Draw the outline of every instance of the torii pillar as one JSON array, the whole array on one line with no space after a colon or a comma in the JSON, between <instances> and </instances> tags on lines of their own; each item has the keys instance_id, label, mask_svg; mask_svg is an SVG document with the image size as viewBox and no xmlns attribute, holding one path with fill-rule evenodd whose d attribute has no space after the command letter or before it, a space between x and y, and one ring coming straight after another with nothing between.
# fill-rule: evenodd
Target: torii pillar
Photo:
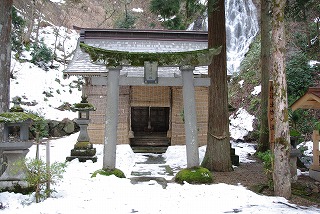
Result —
<instances>
[{"instance_id":1,"label":"torii pillar","mask_svg":"<svg viewBox=\"0 0 320 214\"><path fill-rule=\"evenodd\" d=\"M119 89L119 82L120 70L123 68L120 66L116 67L108 67L107 86L107 101L106 106L105 135L104 146L103 165L103 169L111 170L115 169L116 161L116 154L117 138L118 116Z\"/></svg>"},{"instance_id":2,"label":"torii pillar","mask_svg":"<svg viewBox=\"0 0 320 214\"><path fill-rule=\"evenodd\" d=\"M185 131L186 144L187 158L187 168L198 167L199 165L199 161L198 140L198 136L196 110L195 93L193 75L194 66L181 66L180 69L182 74L183 84L183 97L184 109Z\"/></svg>"}]
</instances>

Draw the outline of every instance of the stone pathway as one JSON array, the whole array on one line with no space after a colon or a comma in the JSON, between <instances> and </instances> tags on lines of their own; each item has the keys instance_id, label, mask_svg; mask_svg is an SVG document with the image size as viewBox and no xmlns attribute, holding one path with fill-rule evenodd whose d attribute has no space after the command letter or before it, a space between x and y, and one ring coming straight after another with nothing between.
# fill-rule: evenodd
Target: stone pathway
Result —
<instances>
[{"instance_id":1,"label":"stone pathway","mask_svg":"<svg viewBox=\"0 0 320 214\"><path fill-rule=\"evenodd\" d=\"M159 184L164 188L166 188L168 182L170 182L173 178L174 174L174 170L168 165L166 165L166 163L165 159L162 154L142 153L135 153L136 157L136 161L133 170L132 170L130 179L132 184L138 184L142 182L146 182L155 181Z\"/></svg>"}]
</instances>

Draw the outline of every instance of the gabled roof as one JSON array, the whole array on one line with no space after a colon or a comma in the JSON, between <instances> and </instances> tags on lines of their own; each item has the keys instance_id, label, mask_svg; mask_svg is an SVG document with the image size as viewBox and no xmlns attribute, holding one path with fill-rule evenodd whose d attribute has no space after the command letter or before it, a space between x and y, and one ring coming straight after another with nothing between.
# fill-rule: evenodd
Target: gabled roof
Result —
<instances>
[{"instance_id":1,"label":"gabled roof","mask_svg":"<svg viewBox=\"0 0 320 214\"><path fill-rule=\"evenodd\" d=\"M294 111L299 108L306 109L320 109L320 87L310 87L306 93L300 98L291 105L291 109Z\"/></svg>"},{"instance_id":2,"label":"gabled roof","mask_svg":"<svg viewBox=\"0 0 320 214\"><path fill-rule=\"evenodd\" d=\"M94 47L109 50L119 51L146 52L179 52L199 50L208 48L207 43L208 36L207 32L199 31L174 31L152 30L135 30L113 29L81 29L79 43L83 43ZM83 52L78 43L74 57L68 67L63 73L68 76L71 75L96 76L105 75L104 73L108 72L104 64L94 64L87 53ZM132 76L143 76L144 67L124 67L121 71L121 75ZM178 67L159 68L159 77L172 77L176 75L180 76L181 74ZM195 68L194 74L207 74L207 66L200 66Z\"/></svg>"}]
</instances>

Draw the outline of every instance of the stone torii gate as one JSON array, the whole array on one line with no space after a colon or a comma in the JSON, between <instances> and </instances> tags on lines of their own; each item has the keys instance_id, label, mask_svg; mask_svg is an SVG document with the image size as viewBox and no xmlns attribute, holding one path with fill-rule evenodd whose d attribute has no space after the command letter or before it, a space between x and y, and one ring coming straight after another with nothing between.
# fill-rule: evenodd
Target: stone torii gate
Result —
<instances>
[{"instance_id":1,"label":"stone torii gate","mask_svg":"<svg viewBox=\"0 0 320 214\"><path fill-rule=\"evenodd\" d=\"M131 52L121 51L107 50L80 43L80 46L83 51L89 54L93 63L103 64L107 67L108 71L102 80L100 77L99 81L106 81L107 89L107 96L105 130L104 148L103 165L103 169L107 170L111 170L115 169L116 161L117 132L118 116L119 85L132 85L155 84L159 86L182 86L183 93L184 115L186 140L187 160L187 167L190 168L199 166L198 144L195 93L194 86L209 85L211 80L207 78L198 78L205 82L202 82L193 78L193 71L196 66L206 66L211 63L213 56L220 53L221 48L206 49L193 51L158 53ZM181 72L181 78L176 78L167 82L165 78L161 79L157 77L157 71L158 67L178 67ZM127 78L120 76L120 72L124 66L139 67L144 67L144 78Z\"/></svg>"}]
</instances>

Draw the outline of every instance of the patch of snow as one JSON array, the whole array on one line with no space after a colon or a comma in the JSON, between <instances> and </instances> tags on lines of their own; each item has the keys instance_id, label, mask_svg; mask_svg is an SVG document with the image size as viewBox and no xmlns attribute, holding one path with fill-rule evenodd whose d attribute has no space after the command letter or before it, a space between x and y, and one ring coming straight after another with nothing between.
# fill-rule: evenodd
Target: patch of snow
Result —
<instances>
[{"instance_id":1,"label":"patch of snow","mask_svg":"<svg viewBox=\"0 0 320 214\"><path fill-rule=\"evenodd\" d=\"M250 156L254 155L254 154L256 151L255 146L257 145L252 143L239 142L231 141L232 147L233 148L235 149L235 154L239 156L239 159L240 163L246 163L255 162L255 160L249 159L247 158Z\"/></svg>"},{"instance_id":2,"label":"patch of snow","mask_svg":"<svg viewBox=\"0 0 320 214\"><path fill-rule=\"evenodd\" d=\"M258 95L261 91L261 85L257 86L255 86L253 91L250 93L253 95Z\"/></svg>"},{"instance_id":3,"label":"patch of snow","mask_svg":"<svg viewBox=\"0 0 320 214\"><path fill-rule=\"evenodd\" d=\"M177 17L175 15L171 17L166 19L166 20L160 15L158 15L158 21L162 22L174 19L175 18Z\"/></svg>"},{"instance_id":4,"label":"patch of snow","mask_svg":"<svg viewBox=\"0 0 320 214\"><path fill-rule=\"evenodd\" d=\"M240 84L240 88L244 87L243 86L244 80L242 80L238 82Z\"/></svg>"},{"instance_id":5,"label":"patch of snow","mask_svg":"<svg viewBox=\"0 0 320 214\"><path fill-rule=\"evenodd\" d=\"M241 108L236 112L229 117L230 123L229 130L230 128L230 134L231 138L235 139L241 139L249 133L249 131L253 131L253 127L252 125L255 118L254 116L249 114L245 109Z\"/></svg>"},{"instance_id":6,"label":"patch of snow","mask_svg":"<svg viewBox=\"0 0 320 214\"><path fill-rule=\"evenodd\" d=\"M297 145L297 147L299 150L303 150L304 152L302 153L306 156L312 156L313 154L313 142L311 141L306 141L308 142L303 142Z\"/></svg>"},{"instance_id":7,"label":"patch of snow","mask_svg":"<svg viewBox=\"0 0 320 214\"><path fill-rule=\"evenodd\" d=\"M320 64L320 61L312 60L310 60L308 64L312 67L313 67Z\"/></svg>"},{"instance_id":8,"label":"patch of snow","mask_svg":"<svg viewBox=\"0 0 320 214\"><path fill-rule=\"evenodd\" d=\"M143 9L139 8L133 8L132 11L135 12L140 13L144 12Z\"/></svg>"},{"instance_id":9,"label":"patch of snow","mask_svg":"<svg viewBox=\"0 0 320 214\"><path fill-rule=\"evenodd\" d=\"M64 4L65 2L65 0L50 0L51 2L60 4Z\"/></svg>"}]
</instances>

